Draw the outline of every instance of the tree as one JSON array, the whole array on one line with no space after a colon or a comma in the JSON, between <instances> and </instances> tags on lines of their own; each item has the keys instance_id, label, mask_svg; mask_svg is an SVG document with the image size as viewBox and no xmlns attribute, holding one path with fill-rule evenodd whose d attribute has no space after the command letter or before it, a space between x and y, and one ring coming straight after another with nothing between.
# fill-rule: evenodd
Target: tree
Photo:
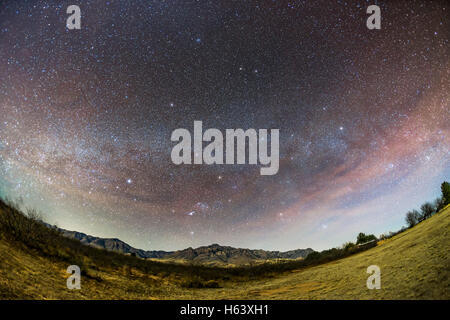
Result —
<instances>
[{"instance_id":1,"label":"tree","mask_svg":"<svg viewBox=\"0 0 450 320\"><path fill-rule=\"evenodd\" d=\"M356 244L360 244L365 243L370 241L375 240L377 239L375 235L372 234L368 235L367 235L363 233L359 233L357 237L357 241Z\"/></svg>"},{"instance_id":2,"label":"tree","mask_svg":"<svg viewBox=\"0 0 450 320\"><path fill-rule=\"evenodd\" d=\"M421 213L421 220L419 221L422 221L429 218L435 212L434 210L434 206L429 202L427 202L421 205L423 206L420 207Z\"/></svg>"},{"instance_id":3,"label":"tree","mask_svg":"<svg viewBox=\"0 0 450 320\"><path fill-rule=\"evenodd\" d=\"M346 242L345 244L344 242L343 249L346 251L350 250L351 248L355 247L355 244L351 242Z\"/></svg>"},{"instance_id":4,"label":"tree","mask_svg":"<svg viewBox=\"0 0 450 320\"><path fill-rule=\"evenodd\" d=\"M444 202L444 206L450 204L450 183L449 183L445 181L441 184L441 188L442 196Z\"/></svg>"},{"instance_id":5,"label":"tree","mask_svg":"<svg viewBox=\"0 0 450 320\"><path fill-rule=\"evenodd\" d=\"M445 205L444 204L444 199L441 197L439 197L435 199L434 204L435 212L439 212L442 208L443 209Z\"/></svg>"},{"instance_id":6,"label":"tree","mask_svg":"<svg viewBox=\"0 0 450 320\"><path fill-rule=\"evenodd\" d=\"M420 220L421 214L416 210L409 210L406 215L405 220L409 227L412 227L417 224Z\"/></svg>"}]
</instances>

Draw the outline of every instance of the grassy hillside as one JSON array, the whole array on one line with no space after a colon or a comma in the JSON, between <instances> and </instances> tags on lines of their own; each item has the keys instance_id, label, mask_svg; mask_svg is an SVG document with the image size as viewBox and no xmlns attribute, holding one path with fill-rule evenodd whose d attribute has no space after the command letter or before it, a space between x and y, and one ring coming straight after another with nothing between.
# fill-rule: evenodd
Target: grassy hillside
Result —
<instances>
[{"instance_id":1,"label":"grassy hillside","mask_svg":"<svg viewBox=\"0 0 450 320\"><path fill-rule=\"evenodd\" d=\"M279 265L248 268L214 268L153 262L83 246L75 240L67 239L46 229L39 229L34 222L16 215L13 221L25 230L12 233L6 229L0 230L0 299L450 299L450 260L448 254L450 247L450 208L447 208L431 218L406 231L380 243L375 247L342 259L318 265L306 267L299 262ZM71 264L78 264L82 270L81 290L67 290L65 269ZM366 270L369 265L378 265L381 269L381 290L368 290L366 286L367 275ZM5 217L12 209L3 205L0 209L0 217Z\"/></svg>"}]
</instances>

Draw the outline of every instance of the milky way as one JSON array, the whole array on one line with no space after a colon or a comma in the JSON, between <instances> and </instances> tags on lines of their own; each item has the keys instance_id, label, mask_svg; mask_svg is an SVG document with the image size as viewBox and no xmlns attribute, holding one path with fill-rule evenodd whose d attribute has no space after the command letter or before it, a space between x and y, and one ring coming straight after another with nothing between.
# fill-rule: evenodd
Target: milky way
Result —
<instances>
[{"instance_id":1,"label":"milky way","mask_svg":"<svg viewBox=\"0 0 450 320\"><path fill-rule=\"evenodd\" d=\"M381 30L368 30L366 8L373 2L339 1L99 1L80 1L82 30L68 30L66 8L77 1L3 1L0 5L0 196L16 199L22 196L24 205L41 211L45 220L64 228L105 237L116 237L143 249L177 249L214 243L243 247L283 250L306 247L321 249L339 245L354 238L358 232L380 233L401 228L406 211L438 196L440 182L450 178L450 6L444 2L376 2L381 8ZM193 120L203 121L204 128L276 128L280 129L280 170L275 176L261 176L258 165L173 165L170 156L174 144L170 139L172 131L178 128L193 130Z\"/></svg>"}]
</instances>

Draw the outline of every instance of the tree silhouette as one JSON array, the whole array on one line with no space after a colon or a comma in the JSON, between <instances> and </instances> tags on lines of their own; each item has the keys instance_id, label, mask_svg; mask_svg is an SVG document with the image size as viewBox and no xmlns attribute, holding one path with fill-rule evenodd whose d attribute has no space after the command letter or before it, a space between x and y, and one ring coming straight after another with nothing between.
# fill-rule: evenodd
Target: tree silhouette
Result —
<instances>
[{"instance_id":1,"label":"tree silhouette","mask_svg":"<svg viewBox=\"0 0 450 320\"><path fill-rule=\"evenodd\" d=\"M434 206L429 202L425 202L427 203L422 204L420 208L421 212L421 217L420 221L422 221L429 218L434 212Z\"/></svg>"},{"instance_id":2,"label":"tree silhouette","mask_svg":"<svg viewBox=\"0 0 450 320\"><path fill-rule=\"evenodd\" d=\"M406 215L405 220L409 227L412 227L417 224L420 220L421 214L416 210L410 210L412 211L408 211Z\"/></svg>"},{"instance_id":3,"label":"tree silhouette","mask_svg":"<svg viewBox=\"0 0 450 320\"><path fill-rule=\"evenodd\" d=\"M441 184L442 199L443 197L444 206L450 204L450 183L449 183L445 181Z\"/></svg>"}]
</instances>

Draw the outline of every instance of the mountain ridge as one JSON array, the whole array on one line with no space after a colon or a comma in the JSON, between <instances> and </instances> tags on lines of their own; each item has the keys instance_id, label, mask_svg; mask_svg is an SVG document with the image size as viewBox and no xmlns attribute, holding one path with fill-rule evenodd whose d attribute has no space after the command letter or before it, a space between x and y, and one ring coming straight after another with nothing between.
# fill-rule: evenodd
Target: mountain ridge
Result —
<instances>
[{"instance_id":1,"label":"mountain ridge","mask_svg":"<svg viewBox=\"0 0 450 320\"><path fill-rule=\"evenodd\" d=\"M144 259L150 259L184 261L193 263L208 264L234 264L241 265L263 260L290 259L302 259L315 250L310 248L285 251L269 251L261 249L236 248L229 246L222 246L216 243L206 246L201 246L197 248L189 247L185 249L173 251L153 250L136 249L118 238L102 238L93 236L80 232L56 228L64 236L70 238L79 240L83 244L98 248L135 256Z\"/></svg>"}]
</instances>

